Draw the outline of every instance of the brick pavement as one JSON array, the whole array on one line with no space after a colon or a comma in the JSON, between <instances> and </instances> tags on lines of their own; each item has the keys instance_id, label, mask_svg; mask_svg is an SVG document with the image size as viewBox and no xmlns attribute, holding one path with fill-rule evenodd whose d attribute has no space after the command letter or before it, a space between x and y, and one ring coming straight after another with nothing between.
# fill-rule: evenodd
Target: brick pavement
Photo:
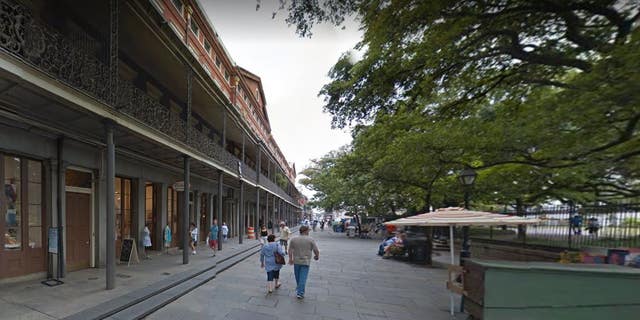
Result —
<instances>
[{"instance_id":1,"label":"brick pavement","mask_svg":"<svg viewBox=\"0 0 640 320\"><path fill-rule=\"evenodd\" d=\"M266 295L266 274L259 266L259 256L255 255L220 274L216 278L152 314L147 319L249 319L253 320L270 319L396 319L451 319L448 313L449 295L445 288L446 269L427 267L394 260L382 259L376 255L378 240L347 239L343 234L317 231L310 234L316 239L321 252L319 261L313 261L304 300L296 300L295 295L295 281L291 265L284 267L281 272L282 287L272 294ZM457 314L459 320L467 317L463 314Z\"/></svg>"}]
</instances>

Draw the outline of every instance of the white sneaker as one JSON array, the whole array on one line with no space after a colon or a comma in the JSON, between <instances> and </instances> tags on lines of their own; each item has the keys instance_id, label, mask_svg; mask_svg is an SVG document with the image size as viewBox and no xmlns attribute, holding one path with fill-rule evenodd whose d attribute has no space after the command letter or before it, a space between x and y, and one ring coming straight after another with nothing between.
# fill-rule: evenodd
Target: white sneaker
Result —
<instances>
[{"instance_id":1,"label":"white sneaker","mask_svg":"<svg viewBox=\"0 0 640 320\"><path fill-rule=\"evenodd\" d=\"M196 251L194 251L193 250L192 255L196 255Z\"/></svg>"}]
</instances>

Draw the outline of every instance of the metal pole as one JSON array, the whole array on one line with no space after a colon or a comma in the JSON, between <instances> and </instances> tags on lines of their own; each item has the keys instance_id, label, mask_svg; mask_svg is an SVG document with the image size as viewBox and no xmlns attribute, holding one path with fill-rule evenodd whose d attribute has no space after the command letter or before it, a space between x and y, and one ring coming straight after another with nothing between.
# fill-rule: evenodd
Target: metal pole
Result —
<instances>
[{"instance_id":1,"label":"metal pole","mask_svg":"<svg viewBox=\"0 0 640 320\"><path fill-rule=\"evenodd\" d=\"M219 226L220 225L222 225L222 214L223 206L222 202L223 186L223 171L219 169L218 174L218 186L217 207L217 214L216 214ZM218 232L218 250L222 250L222 232Z\"/></svg>"},{"instance_id":2,"label":"metal pole","mask_svg":"<svg viewBox=\"0 0 640 320\"><path fill-rule=\"evenodd\" d=\"M259 228L261 227L259 223L260 217L260 189L258 186L256 189L256 204L255 211L256 209L255 216L255 223L257 226ZM254 231L257 235L259 229L258 229L254 229ZM265 222L266 221L263 221L263 225Z\"/></svg>"},{"instance_id":3,"label":"metal pole","mask_svg":"<svg viewBox=\"0 0 640 320\"><path fill-rule=\"evenodd\" d=\"M449 225L450 245L450 255L451 265L455 265L454 249L453 236L453 225ZM454 298L454 293L450 291L450 313L453 317L454 313L454 303L455 305Z\"/></svg>"},{"instance_id":4,"label":"metal pole","mask_svg":"<svg viewBox=\"0 0 640 320\"><path fill-rule=\"evenodd\" d=\"M470 257L469 246L469 226L463 226L462 230L463 234L463 238L461 254L460 253L461 260L461 264L462 262L462 258L468 258ZM466 185L465 187L464 196L464 201L465 209L469 210L469 189Z\"/></svg>"},{"instance_id":5,"label":"metal pole","mask_svg":"<svg viewBox=\"0 0 640 320\"><path fill-rule=\"evenodd\" d=\"M189 264L189 238L190 240L189 231L189 211L190 181L190 158L184 154L184 180L183 205L183 223L182 227L183 253L183 264Z\"/></svg>"},{"instance_id":6,"label":"metal pole","mask_svg":"<svg viewBox=\"0 0 640 320\"><path fill-rule=\"evenodd\" d=\"M106 260L106 289L111 291L115 286L115 270L116 264L115 257L116 253L115 246L115 166L115 149L113 137L113 122L107 121L105 124L107 145L106 164L106 215L107 219L106 238L107 243Z\"/></svg>"},{"instance_id":7,"label":"metal pole","mask_svg":"<svg viewBox=\"0 0 640 320\"><path fill-rule=\"evenodd\" d=\"M242 180L239 181L240 186L239 207L239 219L238 217L239 223L238 233L239 235L239 244L243 244L243 228L245 228L244 215L244 185Z\"/></svg>"},{"instance_id":8,"label":"metal pole","mask_svg":"<svg viewBox=\"0 0 640 320\"><path fill-rule=\"evenodd\" d=\"M64 138L60 137L57 142L58 161L57 166L58 185L57 186L57 199L56 203L57 209L57 219L58 235L57 244L58 248L57 259L58 266L57 269L57 274L58 278L65 278L64 246L63 235L64 228L62 223L64 216L63 212L64 210L64 204L66 192L65 191L65 172L63 156Z\"/></svg>"}]
</instances>

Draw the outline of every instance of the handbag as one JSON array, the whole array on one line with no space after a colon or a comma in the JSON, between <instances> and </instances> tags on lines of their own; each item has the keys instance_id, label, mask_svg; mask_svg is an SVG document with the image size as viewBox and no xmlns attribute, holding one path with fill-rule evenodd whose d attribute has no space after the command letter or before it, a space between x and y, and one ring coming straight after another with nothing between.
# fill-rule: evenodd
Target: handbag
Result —
<instances>
[{"instance_id":1,"label":"handbag","mask_svg":"<svg viewBox=\"0 0 640 320\"><path fill-rule=\"evenodd\" d=\"M283 255L281 255L278 251L279 247L280 249L279 245L276 247L276 251L274 251L275 263L279 265L285 265L286 263Z\"/></svg>"}]
</instances>

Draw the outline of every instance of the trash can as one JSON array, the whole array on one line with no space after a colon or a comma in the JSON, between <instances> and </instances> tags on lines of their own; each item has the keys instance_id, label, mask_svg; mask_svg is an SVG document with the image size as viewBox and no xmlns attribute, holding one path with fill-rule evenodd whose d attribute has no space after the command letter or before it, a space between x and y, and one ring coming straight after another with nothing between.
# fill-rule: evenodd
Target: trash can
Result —
<instances>
[{"instance_id":1,"label":"trash can","mask_svg":"<svg viewBox=\"0 0 640 320\"><path fill-rule=\"evenodd\" d=\"M417 263L426 264L431 264L431 245L430 228L426 227L412 227L407 228L406 232L407 236L404 244L408 254L409 261Z\"/></svg>"}]
</instances>

